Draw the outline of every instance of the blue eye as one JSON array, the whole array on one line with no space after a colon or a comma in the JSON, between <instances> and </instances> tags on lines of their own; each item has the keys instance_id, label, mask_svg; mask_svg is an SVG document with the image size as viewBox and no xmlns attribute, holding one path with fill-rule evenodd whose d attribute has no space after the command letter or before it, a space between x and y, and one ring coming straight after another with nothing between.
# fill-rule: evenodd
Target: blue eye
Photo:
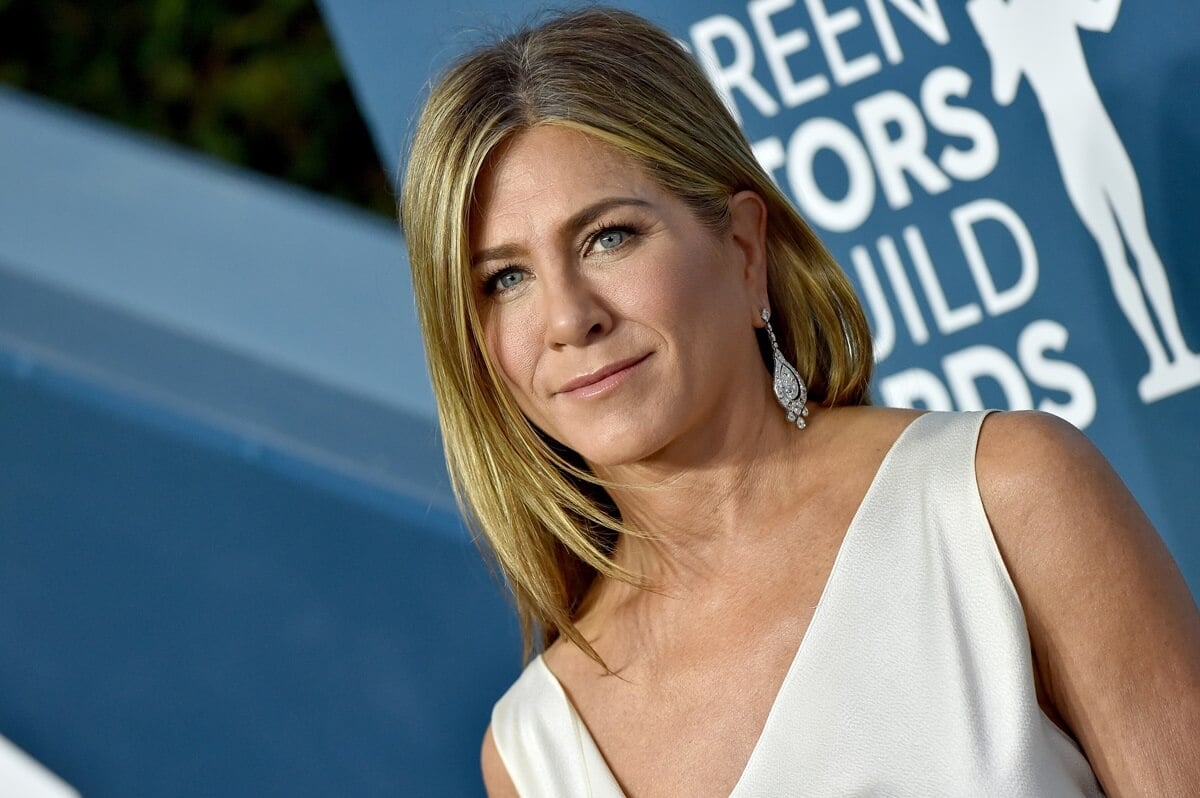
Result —
<instances>
[{"instance_id":1,"label":"blue eye","mask_svg":"<svg viewBox=\"0 0 1200 798\"><path fill-rule=\"evenodd\" d=\"M513 268L506 268L497 272L488 278L484 285L484 292L488 295L506 291L514 288L524 281L525 275L523 271Z\"/></svg>"},{"instance_id":2,"label":"blue eye","mask_svg":"<svg viewBox=\"0 0 1200 798\"><path fill-rule=\"evenodd\" d=\"M595 245L601 250L612 250L624 244L630 235L629 231L618 228L610 228L600 232L594 239Z\"/></svg>"},{"instance_id":3,"label":"blue eye","mask_svg":"<svg viewBox=\"0 0 1200 798\"><path fill-rule=\"evenodd\" d=\"M506 289L511 288L520 283L524 278L522 273L515 270L509 270L498 275L496 282L497 286L502 289Z\"/></svg>"},{"instance_id":4,"label":"blue eye","mask_svg":"<svg viewBox=\"0 0 1200 798\"><path fill-rule=\"evenodd\" d=\"M613 249L621 245L628 237L628 232L620 229L610 229L600 234L596 239L597 245L602 249L606 250Z\"/></svg>"}]
</instances>

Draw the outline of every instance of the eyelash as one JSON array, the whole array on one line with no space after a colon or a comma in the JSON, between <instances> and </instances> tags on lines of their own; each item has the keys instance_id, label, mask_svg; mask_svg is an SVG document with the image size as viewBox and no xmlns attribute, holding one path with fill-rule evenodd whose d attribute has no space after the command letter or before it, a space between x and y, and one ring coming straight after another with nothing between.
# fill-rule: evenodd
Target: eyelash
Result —
<instances>
[{"instance_id":1,"label":"eyelash","mask_svg":"<svg viewBox=\"0 0 1200 798\"><path fill-rule=\"evenodd\" d=\"M639 229L634 225L607 221L603 221L593 226L583 239L583 251L588 251L602 235L613 232L620 232L632 237L639 235ZM520 270L522 267L515 265L505 265L484 277L482 289L485 296L492 296L501 291L498 284L500 279L505 275L511 272ZM622 242L617 248L625 246L627 242Z\"/></svg>"},{"instance_id":2,"label":"eyelash","mask_svg":"<svg viewBox=\"0 0 1200 798\"><path fill-rule=\"evenodd\" d=\"M516 271L521 267L513 266L503 266L485 277L482 286L482 290L485 296L493 296L500 290L498 285L500 278L512 271Z\"/></svg>"},{"instance_id":3,"label":"eyelash","mask_svg":"<svg viewBox=\"0 0 1200 798\"><path fill-rule=\"evenodd\" d=\"M587 250L604 234L612 232L619 232L624 233L632 237L638 235L639 231L636 226L629 224L624 224L613 221L602 221L591 228L591 231L584 237L584 249ZM624 242L622 244L618 246L624 246Z\"/></svg>"}]
</instances>

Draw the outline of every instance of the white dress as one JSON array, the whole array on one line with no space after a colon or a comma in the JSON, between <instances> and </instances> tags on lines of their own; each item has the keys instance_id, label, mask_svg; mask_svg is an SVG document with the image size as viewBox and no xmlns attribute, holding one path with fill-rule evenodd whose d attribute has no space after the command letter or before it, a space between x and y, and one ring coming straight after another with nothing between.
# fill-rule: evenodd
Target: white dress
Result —
<instances>
[{"instance_id":1,"label":"white dress","mask_svg":"<svg viewBox=\"0 0 1200 798\"><path fill-rule=\"evenodd\" d=\"M980 500L974 466L977 437L985 413L927 413L910 424L888 452L847 531L813 617L769 713L761 734L731 796L1103 796L1088 762L1073 741L1044 714L1037 703L1029 639L1021 605L998 550ZM621 789L558 681L538 656L492 710L492 732L502 760L521 796L622 796Z\"/></svg>"}]
</instances>

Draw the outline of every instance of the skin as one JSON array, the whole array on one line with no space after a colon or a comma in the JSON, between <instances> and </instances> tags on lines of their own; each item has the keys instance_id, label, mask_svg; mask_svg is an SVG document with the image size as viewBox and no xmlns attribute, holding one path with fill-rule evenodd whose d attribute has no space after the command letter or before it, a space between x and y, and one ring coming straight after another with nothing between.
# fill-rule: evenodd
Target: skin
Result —
<instances>
[{"instance_id":1,"label":"skin","mask_svg":"<svg viewBox=\"0 0 1200 798\"><path fill-rule=\"evenodd\" d=\"M713 232L620 153L575 131L543 126L522 134L495 155L481 178L471 232L477 293L488 349L518 405L538 426L580 453L597 473L628 487L611 491L626 520L657 533L656 540L621 539L616 561L651 578L654 592L598 579L577 625L620 678L608 677L576 647L557 641L544 655L627 795L728 795L744 768L823 589L842 538L885 453L917 412L876 408L812 408L809 428L800 434L777 407L753 335L766 302L765 206L752 191L732 196L728 229ZM1200 735L1200 620L1185 584L1154 530L1100 454L1068 424L1035 412L990 415L978 441L977 476L984 507L1026 613L1034 654L1038 699L1048 716L1079 740L1108 795L1185 795L1200 779L1192 747ZM489 795L516 795L489 730L484 737L481 762ZM632 362L639 364L579 392L563 392L578 377ZM721 735L694 735L696 728L719 728Z\"/></svg>"}]
</instances>

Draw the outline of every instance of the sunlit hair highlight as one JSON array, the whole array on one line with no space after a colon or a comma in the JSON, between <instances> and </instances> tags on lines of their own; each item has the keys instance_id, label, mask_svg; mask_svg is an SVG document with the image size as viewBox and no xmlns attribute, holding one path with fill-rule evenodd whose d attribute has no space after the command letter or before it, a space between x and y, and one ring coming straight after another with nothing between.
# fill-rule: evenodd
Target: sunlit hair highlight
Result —
<instances>
[{"instance_id":1,"label":"sunlit hair highlight","mask_svg":"<svg viewBox=\"0 0 1200 798\"><path fill-rule=\"evenodd\" d=\"M466 55L432 89L413 138L402 190L400 210L449 471L458 501L471 526L484 536L514 595L528 655L536 639L543 647L562 635L598 659L573 623L595 576L638 581L610 560L617 534L628 534L604 490L574 454L544 436L523 416L488 357L471 278L470 223L477 181L490 156L516 135L537 125L558 125L586 133L619 149L714 230L726 228L730 196L743 189L757 192L767 205L768 289L774 327L782 349L808 383L810 400L827 405L868 404L872 362L870 332L852 286L820 241L758 164L743 134L690 55L665 32L630 12L601 7L565 13Z\"/></svg>"}]
</instances>

